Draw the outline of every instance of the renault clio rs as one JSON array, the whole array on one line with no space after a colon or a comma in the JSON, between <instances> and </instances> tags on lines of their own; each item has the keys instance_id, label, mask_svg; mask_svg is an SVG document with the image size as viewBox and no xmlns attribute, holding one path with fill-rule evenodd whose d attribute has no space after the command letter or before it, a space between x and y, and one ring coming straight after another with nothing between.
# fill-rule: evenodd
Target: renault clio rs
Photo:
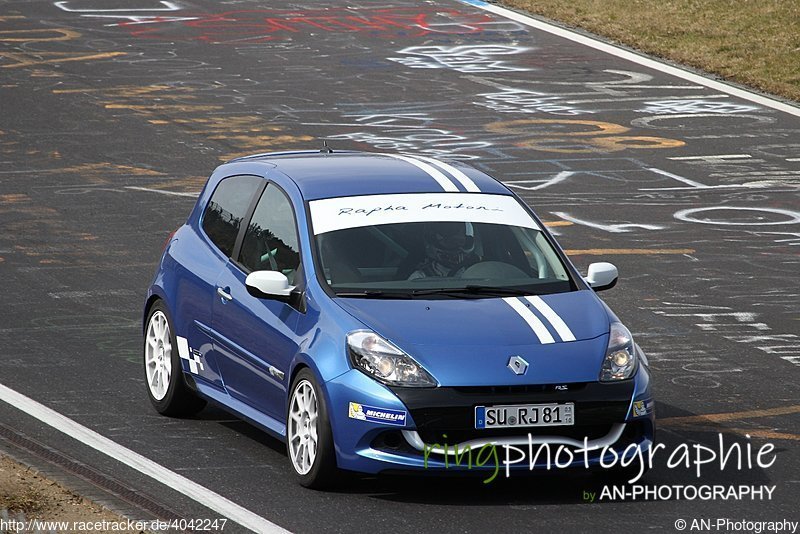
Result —
<instances>
[{"instance_id":1,"label":"renault clio rs","mask_svg":"<svg viewBox=\"0 0 800 534\"><path fill-rule=\"evenodd\" d=\"M610 263L593 263L582 277L531 208L503 183L463 163L412 155L327 151L262 154L236 159L218 167L209 178L185 224L169 237L146 299L143 318L145 379L150 400L157 411L170 416L190 415L211 401L286 443L290 465L303 486L328 487L340 470L367 473L400 472L441 472L453 468L454 455L490 445L526 447L534 442L590 450L572 466L597 466L611 447L619 453L631 445L645 451L654 444L655 420L647 359L627 328L595 293L616 285L618 270ZM540 466L523 462L512 467L526 470Z\"/></svg>"}]
</instances>

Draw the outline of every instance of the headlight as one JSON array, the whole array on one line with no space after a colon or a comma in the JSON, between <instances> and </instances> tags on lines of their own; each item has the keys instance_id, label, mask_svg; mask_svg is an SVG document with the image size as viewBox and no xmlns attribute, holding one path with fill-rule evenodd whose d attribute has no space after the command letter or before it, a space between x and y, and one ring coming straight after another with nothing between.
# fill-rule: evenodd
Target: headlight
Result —
<instances>
[{"instance_id":1,"label":"headlight","mask_svg":"<svg viewBox=\"0 0 800 534\"><path fill-rule=\"evenodd\" d=\"M608 381L623 380L631 377L636 369L636 358L634 350L634 345L632 336L627 328L619 322L613 322L610 327L610 333L608 346L600 374L600 381Z\"/></svg>"},{"instance_id":2,"label":"headlight","mask_svg":"<svg viewBox=\"0 0 800 534\"><path fill-rule=\"evenodd\" d=\"M379 381L389 385L413 387L435 387L437 383L430 374L408 355L385 339L370 331L355 331L347 335L347 347L353 365Z\"/></svg>"}]
</instances>

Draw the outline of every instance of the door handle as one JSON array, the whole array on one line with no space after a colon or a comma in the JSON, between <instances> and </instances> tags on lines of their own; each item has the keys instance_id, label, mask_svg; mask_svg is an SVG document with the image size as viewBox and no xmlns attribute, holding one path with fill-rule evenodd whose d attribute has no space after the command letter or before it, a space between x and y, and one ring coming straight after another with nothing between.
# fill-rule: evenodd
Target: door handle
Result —
<instances>
[{"instance_id":1,"label":"door handle","mask_svg":"<svg viewBox=\"0 0 800 534\"><path fill-rule=\"evenodd\" d=\"M226 290L220 287L218 287L216 291L218 296L222 299L223 302L232 300L232 296L230 293L226 292Z\"/></svg>"}]
</instances>

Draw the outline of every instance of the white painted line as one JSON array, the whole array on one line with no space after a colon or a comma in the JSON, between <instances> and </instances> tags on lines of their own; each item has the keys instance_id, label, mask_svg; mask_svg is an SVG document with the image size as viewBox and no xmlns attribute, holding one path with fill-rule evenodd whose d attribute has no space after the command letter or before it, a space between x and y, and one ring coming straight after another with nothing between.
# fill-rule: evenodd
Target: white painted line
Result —
<instances>
[{"instance_id":1,"label":"white painted line","mask_svg":"<svg viewBox=\"0 0 800 534\"><path fill-rule=\"evenodd\" d=\"M103 12L145 12L156 11L160 12L169 11L177 11L181 9L181 7L172 2L164 0L160 0L160 4L164 6L163 8L143 8L133 9L129 8L119 9L71 9L67 7L68 1L60 1L54 2L55 6L64 11L74 13L82 13L94 11Z\"/></svg>"},{"instance_id":2,"label":"white painted line","mask_svg":"<svg viewBox=\"0 0 800 534\"><path fill-rule=\"evenodd\" d=\"M503 183L508 186L531 191L539 190L562 182L576 173L573 171L561 171L549 180L542 182L538 180L505 181ZM531 186L517 185L522 183L536 183L539 185Z\"/></svg>"},{"instance_id":3,"label":"white painted line","mask_svg":"<svg viewBox=\"0 0 800 534\"><path fill-rule=\"evenodd\" d=\"M550 344L555 342L553 337L544 325L534 313L529 309L516 297L507 297L502 299L523 318L533 331L542 344Z\"/></svg>"},{"instance_id":4,"label":"white painted line","mask_svg":"<svg viewBox=\"0 0 800 534\"><path fill-rule=\"evenodd\" d=\"M568 104L601 103L629 101L645 101L654 99L653 95L647 95L649 96L606 98L595 98L583 100L568 100L564 102ZM658 97L659 100L693 100L719 98L730 98L730 94L700 95L668 96L662 97ZM626 88L631 86L625 85Z\"/></svg>"},{"instance_id":5,"label":"white painted line","mask_svg":"<svg viewBox=\"0 0 800 534\"><path fill-rule=\"evenodd\" d=\"M559 315L542 299L538 296L526 296L525 299L536 307L539 312L549 321L563 341L566 342L575 341L576 339L573 333Z\"/></svg>"},{"instance_id":6,"label":"white painted line","mask_svg":"<svg viewBox=\"0 0 800 534\"><path fill-rule=\"evenodd\" d=\"M740 159L747 159L753 156L746 154L730 154L728 155L717 155L695 156L669 157L667 159L674 160L717 160Z\"/></svg>"},{"instance_id":7,"label":"white painted line","mask_svg":"<svg viewBox=\"0 0 800 534\"><path fill-rule=\"evenodd\" d=\"M456 185L445 175L439 170L424 162L408 156L396 154L383 154L387 156L402 160L419 168L435 179L446 192L460 192Z\"/></svg>"},{"instance_id":8,"label":"white painted line","mask_svg":"<svg viewBox=\"0 0 800 534\"><path fill-rule=\"evenodd\" d=\"M113 441L45 406L5 386L0 383L0 399L55 429L159 482L248 529L258 533L287 533L290 532L222 496Z\"/></svg>"},{"instance_id":9,"label":"white painted line","mask_svg":"<svg viewBox=\"0 0 800 534\"><path fill-rule=\"evenodd\" d=\"M725 185L698 187L693 186L677 187L647 188L639 188L638 191L677 191L696 190L700 189L705 190L728 189L735 188L762 188L769 187L769 184L757 183L746 183L744 184L737 184Z\"/></svg>"},{"instance_id":10,"label":"white painted line","mask_svg":"<svg viewBox=\"0 0 800 534\"><path fill-rule=\"evenodd\" d=\"M786 161L791 162L795 162L800 161L800 158L786 158Z\"/></svg>"},{"instance_id":11,"label":"white painted line","mask_svg":"<svg viewBox=\"0 0 800 534\"><path fill-rule=\"evenodd\" d=\"M541 30L620 58L660 72L680 78L687 81L783 112L800 117L800 108L747 90L732 86L727 83L710 78L616 46L531 17L506 8L484 2L480 0L456 0L462 3L502 16L528 26Z\"/></svg>"},{"instance_id":12,"label":"white painted line","mask_svg":"<svg viewBox=\"0 0 800 534\"><path fill-rule=\"evenodd\" d=\"M175 196L188 197L195 198L199 196L199 192L179 192L164 190L155 189L143 187L135 186L125 186L125 189L157 193L171 196Z\"/></svg>"},{"instance_id":13,"label":"white painted line","mask_svg":"<svg viewBox=\"0 0 800 534\"><path fill-rule=\"evenodd\" d=\"M429 163L451 174L455 179L459 181L468 192L480 192L480 190L473 180L460 170L453 166L445 162L437 160L433 158L425 157L416 155L416 158Z\"/></svg>"},{"instance_id":14,"label":"white painted line","mask_svg":"<svg viewBox=\"0 0 800 534\"><path fill-rule=\"evenodd\" d=\"M607 224L597 223L580 219L576 217L572 216L565 212L549 212L566 221L612 233L625 233L630 232L632 228L639 228L647 230L662 230L665 228L659 225L632 223L625 223Z\"/></svg>"},{"instance_id":15,"label":"white painted line","mask_svg":"<svg viewBox=\"0 0 800 534\"><path fill-rule=\"evenodd\" d=\"M646 169L652 172L658 174L668 177L696 188L711 188L714 186L709 186L669 172L665 171L655 168L651 167Z\"/></svg>"}]
</instances>

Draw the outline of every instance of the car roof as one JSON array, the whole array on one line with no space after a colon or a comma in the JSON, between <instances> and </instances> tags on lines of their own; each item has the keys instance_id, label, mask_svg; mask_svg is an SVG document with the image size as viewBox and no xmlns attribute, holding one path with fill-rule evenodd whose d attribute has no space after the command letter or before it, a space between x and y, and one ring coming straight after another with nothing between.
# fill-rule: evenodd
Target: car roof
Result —
<instances>
[{"instance_id":1,"label":"car roof","mask_svg":"<svg viewBox=\"0 0 800 534\"><path fill-rule=\"evenodd\" d=\"M510 191L498 181L473 167L454 161L444 162L423 156L347 151L326 152L322 151L303 151L259 154L235 159L224 165L236 173L235 167L244 164L268 163L269 172L279 171L297 184L305 201L336 197L381 194L461 192L475 192L510 195Z\"/></svg>"}]
</instances>

